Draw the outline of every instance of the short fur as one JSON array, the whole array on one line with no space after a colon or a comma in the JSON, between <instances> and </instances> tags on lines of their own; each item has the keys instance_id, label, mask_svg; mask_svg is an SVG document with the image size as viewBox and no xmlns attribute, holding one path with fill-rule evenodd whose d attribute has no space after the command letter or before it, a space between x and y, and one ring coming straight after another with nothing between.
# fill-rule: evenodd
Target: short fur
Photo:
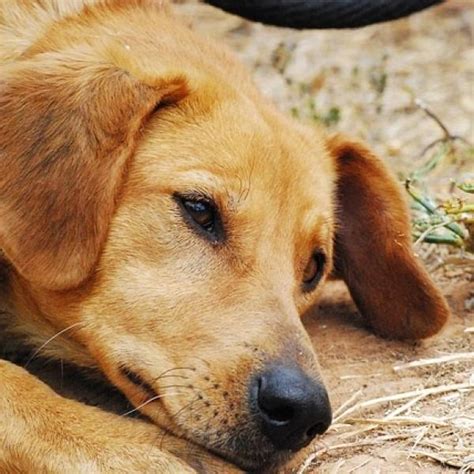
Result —
<instances>
[{"instance_id":1,"label":"short fur","mask_svg":"<svg viewBox=\"0 0 474 474\"><path fill-rule=\"evenodd\" d=\"M0 264L1 332L19 337L29 346L40 347L43 355L102 371L154 424L119 417L60 397L24 369L0 360L0 471L5 472L191 472L195 469L231 473L233 463L247 469L258 469L281 458L260 432L246 401L249 381L267 363L278 359L298 365L314 379L321 378L316 356L299 316L317 301L319 290L304 293L301 284L305 267L316 249L326 252L328 261L319 288L330 272L334 246L336 272L345 279L358 307L374 330L385 336L412 339L427 338L439 331L449 316L447 305L414 255L411 247L408 212L401 190L382 162L362 143L302 125L281 115L255 88L248 74L225 49L201 39L178 22L159 0L5 0L0 5ZM222 214L226 241L215 246L192 231L183 219L174 195L192 192L211 194ZM146 404L153 393L161 397Z\"/></svg>"}]
</instances>

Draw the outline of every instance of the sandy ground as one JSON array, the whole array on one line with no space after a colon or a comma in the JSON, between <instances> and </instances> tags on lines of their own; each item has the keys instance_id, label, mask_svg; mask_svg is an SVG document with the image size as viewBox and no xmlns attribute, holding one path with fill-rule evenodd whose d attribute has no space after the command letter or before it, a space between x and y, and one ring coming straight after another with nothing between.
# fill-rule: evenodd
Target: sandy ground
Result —
<instances>
[{"instance_id":1,"label":"sandy ground","mask_svg":"<svg viewBox=\"0 0 474 474\"><path fill-rule=\"evenodd\" d=\"M344 411L376 399L431 388L474 383L473 359L462 362L437 364L416 368L394 370L397 366L415 360L437 358L443 355L465 353L473 350L474 334L465 332L466 328L473 325L474 316L464 309L464 301L473 296L472 279L445 281L443 287L455 314L448 328L435 340L415 345L381 340L365 329L341 284L328 289L328 298L304 320L318 352L336 413L335 424L323 438L315 442L300 460L304 461L311 453L320 453L304 472L341 473L371 473L394 472L398 473L443 472L449 469L439 462L433 463L432 455L460 466L467 466L474 461L474 391L451 390L435 395L424 397L401 412L390 421L390 415L402 406L417 400L414 396L361 408L337 419ZM352 399L342 412L338 409Z\"/></svg>"},{"instance_id":2,"label":"sandy ground","mask_svg":"<svg viewBox=\"0 0 474 474\"><path fill-rule=\"evenodd\" d=\"M424 147L442 135L437 124L413 103L420 98L440 117L451 133L474 142L474 52L472 36L474 13L468 2L454 1L449 6L420 14L409 19L349 32L298 32L253 24L191 1L180 1L176 9L198 30L229 45L253 71L262 90L284 110L306 120L322 121L335 129L345 131L366 139L401 176L407 176L427 159L420 154ZM341 283L329 284L323 302L303 319L320 358L336 417L334 425L326 435L317 440L286 468L286 472L357 473L434 473L455 470L466 472L474 466L474 279L472 259L465 251L423 243L417 249L453 308L453 318L443 334L435 339L414 345L379 339L366 330ZM474 157L462 150L423 180L424 188L437 198L454 195L452 181L474 178ZM435 362L416 368L395 368L407 362L434 358ZM440 363L441 356L451 356L456 360ZM113 398L110 391L105 391L108 402ZM58 365L50 368L57 377Z\"/></svg>"}]
</instances>

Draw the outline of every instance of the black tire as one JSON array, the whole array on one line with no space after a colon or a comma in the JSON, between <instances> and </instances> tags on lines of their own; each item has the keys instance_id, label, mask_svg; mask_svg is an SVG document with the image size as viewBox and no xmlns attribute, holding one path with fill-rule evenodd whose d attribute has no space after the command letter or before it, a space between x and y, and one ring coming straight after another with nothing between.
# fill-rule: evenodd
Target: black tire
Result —
<instances>
[{"instance_id":1,"label":"black tire","mask_svg":"<svg viewBox=\"0 0 474 474\"><path fill-rule=\"evenodd\" d=\"M206 2L226 11L251 20L271 25L303 29L355 28L386 21L394 20L443 2L445 0L206 0Z\"/></svg>"}]
</instances>

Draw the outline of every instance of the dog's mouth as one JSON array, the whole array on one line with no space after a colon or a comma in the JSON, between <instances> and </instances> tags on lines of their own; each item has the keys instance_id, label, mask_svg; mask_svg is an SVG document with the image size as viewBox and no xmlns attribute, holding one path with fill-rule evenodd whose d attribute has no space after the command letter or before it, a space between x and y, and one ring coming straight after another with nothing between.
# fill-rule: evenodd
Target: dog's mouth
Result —
<instances>
[{"instance_id":1,"label":"dog's mouth","mask_svg":"<svg viewBox=\"0 0 474 474\"><path fill-rule=\"evenodd\" d=\"M266 378L266 384L263 389L262 376L238 384L223 386L222 380L213 379L209 371L201 375L194 366L167 370L158 377L139 371L130 369L124 365L119 367L123 391L135 408L126 413L140 413L169 434L184 439L249 472L272 472L287 461L293 454L312 440L315 434L312 430L314 415L324 422L329 403L323 401L324 387L293 368L280 367L268 369L263 374ZM299 405L300 398L283 398L289 389L280 396L279 385L271 385L268 380L275 373L279 376L278 381L285 382L290 376L307 382L305 388L311 397ZM163 376L183 377L187 380L182 384L175 381L170 385L157 385ZM193 370L193 376L167 374L173 370ZM242 389L249 393L249 387L255 388L257 395L250 392L247 399L242 399ZM292 401L291 409L305 411L296 418L288 407ZM170 386L178 392L165 392ZM298 443L292 442L295 431ZM304 434L305 444L298 442ZM263 402L260 398L262 393L267 397ZM273 405L265 405L268 398ZM289 423L291 430L285 428ZM168 403L168 394L172 400Z\"/></svg>"},{"instance_id":2,"label":"dog's mouth","mask_svg":"<svg viewBox=\"0 0 474 474\"><path fill-rule=\"evenodd\" d=\"M190 441L202 446L214 454L238 466L248 472L255 472L260 471L263 467L267 468L270 465L279 464L284 461L290 456L290 452L276 452L268 446L259 450L254 447L261 444L256 438L254 443L249 443L247 437L240 433L233 435L229 431L226 442L208 442L206 435L201 435L196 439L192 436L184 436ZM145 406L150 406L154 403L160 403L162 398L157 390L137 372L123 365L119 367L120 376L127 382L128 388L125 393L130 400L137 407L125 413L128 415L141 413L141 408ZM169 428L164 428L167 432ZM163 407L166 413L166 407Z\"/></svg>"},{"instance_id":3,"label":"dog's mouth","mask_svg":"<svg viewBox=\"0 0 474 474\"><path fill-rule=\"evenodd\" d=\"M254 453L246 452L248 453L242 452L236 453L218 449L209 448L209 451L231 463L248 473L276 472L279 466L281 466L290 459L293 454L291 451L284 451L274 452L273 450L267 454L263 451L259 451L255 448L253 449Z\"/></svg>"}]
</instances>

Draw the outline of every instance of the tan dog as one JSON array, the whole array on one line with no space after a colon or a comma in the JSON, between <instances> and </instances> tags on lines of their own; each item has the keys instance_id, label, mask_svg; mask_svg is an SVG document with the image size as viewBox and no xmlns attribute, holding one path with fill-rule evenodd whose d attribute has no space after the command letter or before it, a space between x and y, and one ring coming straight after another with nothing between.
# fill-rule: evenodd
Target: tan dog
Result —
<instances>
[{"instance_id":1,"label":"tan dog","mask_svg":"<svg viewBox=\"0 0 474 474\"><path fill-rule=\"evenodd\" d=\"M149 0L84 1L64 0L11 0L0 3L0 233L1 331L42 349L44 355L101 371L154 424L118 416L60 397L24 369L0 360L0 472L192 472L193 468L221 472L232 470L217 455L245 469L261 469L303 446L330 425L330 408L312 345L300 321L300 315L317 301L318 291L335 262L337 273L345 280L358 307L375 331L385 336L414 339L429 337L439 331L450 314L445 301L412 254L408 213L400 189L383 164L362 144L301 125L283 116L257 92L249 76L227 51L202 40L174 19L160 2Z\"/></svg>"}]
</instances>

